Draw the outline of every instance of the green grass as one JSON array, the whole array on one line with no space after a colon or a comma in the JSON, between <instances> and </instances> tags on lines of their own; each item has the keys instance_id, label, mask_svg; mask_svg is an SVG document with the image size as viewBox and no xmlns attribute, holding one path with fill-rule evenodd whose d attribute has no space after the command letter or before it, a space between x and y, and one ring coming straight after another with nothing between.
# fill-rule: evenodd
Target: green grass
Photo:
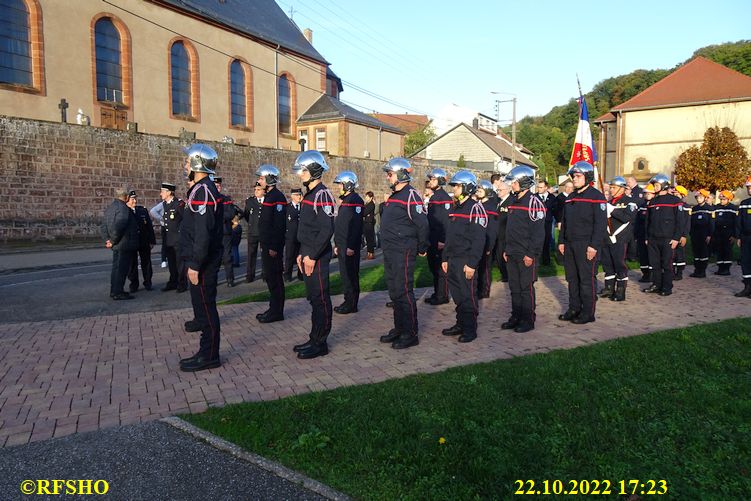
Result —
<instances>
[{"instance_id":1,"label":"green grass","mask_svg":"<svg viewBox=\"0 0 751 501\"><path fill-rule=\"evenodd\" d=\"M605 342L592 346L451 369L444 372L308 394L269 402L242 403L183 418L247 449L280 462L359 499L512 499L518 480L534 479L539 489L543 480L564 480L596 479L613 481L611 499L617 498L618 480L666 480L669 491L662 499L749 499L751 483L751 318L733 320Z\"/></svg>"}]
</instances>

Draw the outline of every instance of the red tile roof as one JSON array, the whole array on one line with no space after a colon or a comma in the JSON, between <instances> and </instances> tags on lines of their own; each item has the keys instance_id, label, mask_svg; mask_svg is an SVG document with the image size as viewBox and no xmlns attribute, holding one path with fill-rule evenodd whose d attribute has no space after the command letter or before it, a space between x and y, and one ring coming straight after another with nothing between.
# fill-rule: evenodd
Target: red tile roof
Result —
<instances>
[{"instance_id":1,"label":"red tile roof","mask_svg":"<svg viewBox=\"0 0 751 501\"><path fill-rule=\"evenodd\" d=\"M616 117L613 113L608 112L594 120L594 123L608 122L615 121Z\"/></svg>"},{"instance_id":2,"label":"red tile roof","mask_svg":"<svg viewBox=\"0 0 751 501\"><path fill-rule=\"evenodd\" d=\"M751 100L751 78L720 64L699 56L684 65L624 103L612 108L612 111L667 107L679 105L705 104L709 102L724 102L736 100Z\"/></svg>"},{"instance_id":3,"label":"red tile roof","mask_svg":"<svg viewBox=\"0 0 751 501\"><path fill-rule=\"evenodd\" d=\"M413 133L421 130L430 123L430 119L427 115L404 114L389 114L373 113L371 116L393 127L400 129L406 133Z\"/></svg>"}]
</instances>

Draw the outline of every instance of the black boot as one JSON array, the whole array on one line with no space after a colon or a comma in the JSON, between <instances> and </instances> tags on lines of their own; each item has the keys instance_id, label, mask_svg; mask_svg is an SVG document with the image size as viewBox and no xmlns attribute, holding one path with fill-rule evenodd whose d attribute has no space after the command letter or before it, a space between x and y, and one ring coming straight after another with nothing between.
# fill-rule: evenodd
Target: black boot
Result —
<instances>
[{"instance_id":1,"label":"black boot","mask_svg":"<svg viewBox=\"0 0 751 501\"><path fill-rule=\"evenodd\" d=\"M392 349L405 349L419 344L419 339L417 335L402 335L392 343Z\"/></svg>"},{"instance_id":2,"label":"black boot","mask_svg":"<svg viewBox=\"0 0 751 501\"><path fill-rule=\"evenodd\" d=\"M180 370L186 372L194 372L209 369L220 367L221 363L218 355L213 357L209 355L201 354L197 354L196 356L188 359L184 362L181 361L180 366Z\"/></svg>"},{"instance_id":3,"label":"black boot","mask_svg":"<svg viewBox=\"0 0 751 501\"><path fill-rule=\"evenodd\" d=\"M516 328L519 324L521 320L517 317L512 315L508 320L501 325L501 328L505 330L512 330Z\"/></svg>"},{"instance_id":4,"label":"black boot","mask_svg":"<svg viewBox=\"0 0 751 501\"><path fill-rule=\"evenodd\" d=\"M651 270L647 269L646 269L642 272L643 274L641 278L640 278L639 282L643 283L647 283L651 282Z\"/></svg>"},{"instance_id":5,"label":"black boot","mask_svg":"<svg viewBox=\"0 0 751 501\"><path fill-rule=\"evenodd\" d=\"M385 343L392 343L397 339L400 337L400 333L395 329L391 329L388 334L384 335L379 338L380 342Z\"/></svg>"},{"instance_id":6,"label":"black boot","mask_svg":"<svg viewBox=\"0 0 751 501\"><path fill-rule=\"evenodd\" d=\"M579 315L579 311L577 311L569 309L564 313L558 316L558 319L564 321L571 321Z\"/></svg>"},{"instance_id":7,"label":"black boot","mask_svg":"<svg viewBox=\"0 0 751 501\"><path fill-rule=\"evenodd\" d=\"M324 356L328 354L328 348L326 342L321 342L323 343L312 344L307 348L303 350L299 351L297 357L300 359L310 359L319 357Z\"/></svg>"},{"instance_id":8,"label":"black boot","mask_svg":"<svg viewBox=\"0 0 751 501\"><path fill-rule=\"evenodd\" d=\"M603 298L607 298L612 296L613 295L615 291L613 285L613 281L612 279L610 280L606 280L605 283L605 287L598 293L599 297Z\"/></svg>"},{"instance_id":9,"label":"black boot","mask_svg":"<svg viewBox=\"0 0 751 501\"><path fill-rule=\"evenodd\" d=\"M706 278L706 269L707 261L694 261L694 268L695 266L694 272L689 275L690 277L697 278Z\"/></svg>"},{"instance_id":10,"label":"black boot","mask_svg":"<svg viewBox=\"0 0 751 501\"><path fill-rule=\"evenodd\" d=\"M735 297L746 297L750 295L751 295L751 279L743 279L744 286L743 290L734 294Z\"/></svg>"},{"instance_id":11,"label":"black boot","mask_svg":"<svg viewBox=\"0 0 751 501\"><path fill-rule=\"evenodd\" d=\"M682 265L676 265L674 268L674 275L673 280L675 281L679 281L683 279L683 272L684 266Z\"/></svg>"},{"instance_id":12,"label":"black boot","mask_svg":"<svg viewBox=\"0 0 751 501\"><path fill-rule=\"evenodd\" d=\"M619 301L625 301L626 297L626 288L627 282L624 280L618 280L616 284L616 289L614 295L609 298L613 301L621 302Z\"/></svg>"},{"instance_id":13,"label":"black boot","mask_svg":"<svg viewBox=\"0 0 751 501\"><path fill-rule=\"evenodd\" d=\"M463 334L463 329L457 324L455 324L455 325L449 328L445 329L442 330L442 334L446 336L452 336L459 335Z\"/></svg>"}]
</instances>

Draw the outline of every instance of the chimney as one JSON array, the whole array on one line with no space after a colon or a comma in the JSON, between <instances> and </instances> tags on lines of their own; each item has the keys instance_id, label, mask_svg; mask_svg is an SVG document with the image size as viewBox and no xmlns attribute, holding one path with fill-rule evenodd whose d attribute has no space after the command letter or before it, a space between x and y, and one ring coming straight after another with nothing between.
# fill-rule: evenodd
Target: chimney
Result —
<instances>
[{"instance_id":1,"label":"chimney","mask_svg":"<svg viewBox=\"0 0 751 501\"><path fill-rule=\"evenodd\" d=\"M311 29L307 28L306 27L303 31L303 33L308 42L312 45L313 41L312 39L313 37L313 32Z\"/></svg>"},{"instance_id":2,"label":"chimney","mask_svg":"<svg viewBox=\"0 0 751 501\"><path fill-rule=\"evenodd\" d=\"M472 122L472 127L476 129L479 129L479 120L478 118L474 118Z\"/></svg>"}]
</instances>

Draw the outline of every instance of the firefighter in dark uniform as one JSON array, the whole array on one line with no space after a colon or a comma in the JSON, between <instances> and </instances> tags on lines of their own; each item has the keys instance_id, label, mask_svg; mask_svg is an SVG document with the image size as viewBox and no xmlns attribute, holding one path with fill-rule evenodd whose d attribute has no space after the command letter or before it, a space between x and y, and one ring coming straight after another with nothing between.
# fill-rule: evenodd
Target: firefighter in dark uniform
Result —
<instances>
[{"instance_id":1,"label":"firefighter in dark uniform","mask_svg":"<svg viewBox=\"0 0 751 501\"><path fill-rule=\"evenodd\" d=\"M502 282L508 282L508 276L507 263L503 257L503 253L506 245L506 233L508 214L508 207L514 198L510 191L510 187L504 182L500 182L498 189L498 207L497 205L498 218L497 237L494 251L495 259L500 271Z\"/></svg>"},{"instance_id":2,"label":"firefighter in dark uniform","mask_svg":"<svg viewBox=\"0 0 751 501\"><path fill-rule=\"evenodd\" d=\"M474 198L482 203L488 218L486 229L486 240L481 259L478 265L476 281L477 287L477 297L480 299L489 298L490 294L492 278L492 264L493 258L492 253L497 240L498 224L498 199L491 183L486 180L481 180L475 193Z\"/></svg>"},{"instance_id":3,"label":"firefighter in dark uniform","mask_svg":"<svg viewBox=\"0 0 751 501\"><path fill-rule=\"evenodd\" d=\"M654 198L655 194L653 184L647 184L643 191L643 196L642 201L637 210L635 221L634 232L638 258L642 275L638 282L645 283L651 283L651 268L649 258L647 243L646 225L648 210L648 206Z\"/></svg>"},{"instance_id":4,"label":"firefighter in dark uniform","mask_svg":"<svg viewBox=\"0 0 751 501\"><path fill-rule=\"evenodd\" d=\"M130 293L136 292L138 288L138 263L140 259L144 287L147 291L152 289L152 282L153 270L151 260L151 250L156 243L154 230L149 211L143 206L137 204L137 196L135 191L131 190L129 193L129 198L128 205L134 213L138 222L139 244L137 252L133 254L128 275L130 283Z\"/></svg>"},{"instance_id":5,"label":"firefighter in dark uniform","mask_svg":"<svg viewBox=\"0 0 751 501\"><path fill-rule=\"evenodd\" d=\"M744 288L735 294L736 297L751 297L751 198L747 198L741 202L738 208L738 215L736 219L736 229L735 233L738 239L737 242L740 247L741 253L741 265ZM748 195L751 195L751 176L746 179L745 185Z\"/></svg>"},{"instance_id":6,"label":"firefighter in dark uniform","mask_svg":"<svg viewBox=\"0 0 751 501\"><path fill-rule=\"evenodd\" d=\"M625 301L626 291L628 280L628 267L626 262L627 250L633 234L633 224L638 208L636 201L625 194L627 183L623 177L616 176L609 182L610 200L607 205L607 234L603 242L601 261L605 277L605 286L599 297L606 297L614 301Z\"/></svg>"},{"instance_id":7,"label":"firefighter in dark uniform","mask_svg":"<svg viewBox=\"0 0 751 501\"><path fill-rule=\"evenodd\" d=\"M429 245L427 253L428 266L433 276L433 294L424 300L431 305L441 305L449 302L449 289L447 275L442 269L442 254L445 246L448 221L448 215L453 206L453 198L442 188L446 185L448 174L444 169L436 168L428 172L427 176L429 188L433 189L433 195L428 202L427 213L427 218L429 226Z\"/></svg>"},{"instance_id":8,"label":"firefighter in dark uniform","mask_svg":"<svg viewBox=\"0 0 751 501\"><path fill-rule=\"evenodd\" d=\"M675 249L679 245L683 229L682 219L680 214L683 210L683 204L676 196L669 194L670 182L669 178L663 174L658 174L649 181L654 187L656 196L648 206L647 223L647 241L651 271L652 285L642 291L649 293L655 293L664 296L672 295L673 281L673 257Z\"/></svg>"},{"instance_id":9,"label":"firefighter in dark uniform","mask_svg":"<svg viewBox=\"0 0 751 501\"><path fill-rule=\"evenodd\" d=\"M730 275L730 270L732 263L732 243L735 236L736 221L738 210L734 204L730 203L734 196L732 192L728 190L724 190L720 192L719 199L720 203L714 207L714 231L712 237L712 242L717 253L717 261L718 269L714 274L724 276Z\"/></svg>"},{"instance_id":10,"label":"firefighter in dark uniform","mask_svg":"<svg viewBox=\"0 0 751 501\"><path fill-rule=\"evenodd\" d=\"M683 279L683 271L686 266L685 248L690 231L691 213L691 207L684 201L689 191L684 187L679 185L674 188L673 193L682 202L682 209L679 213L680 223L682 227L681 236L673 257L673 263L674 281L679 281Z\"/></svg>"},{"instance_id":11,"label":"firefighter in dark uniform","mask_svg":"<svg viewBox=\"0 0 751 501\"><path fill-rule=\"evenodd\" d=\"M184 208L184 202L175 197L176 185L169 183L162 183L161 187L160 196L162 198L163 210L162 214L164 231L166 257L169 271L169 279L167 283L161 290L164 291L175 290L181 283L180 274L184 272L179 267L178 256L180 241L180 227L183 216Z\"/></svg>"},{"instance_id":12,"label":"firefighter in dark uniform","mask_svg":"<svg viewBox=\"0 0 751 501\"><path fill-rule=\"evenodd\" d=\"M510 318L501 325L502 329L512 329L516 332L523 333L534 329L536 317L536 297L535 288L537 261L542 252L545 241L546 221L546 209L543 201L535 194L530 191L535 185L535 171L528 166L517 166L509 172L504 181L510 186L514 194L508 208L508 220L506 228L506 246L504 250L504 258L507 262L512 309Z\"/></svg>"},{"instance_id":13,"label":"firefighter in dark uniform","mask_svg":"<svg viewBox=\"0 0 751 501\"><path fill-rule=\"evenodd\" d=\"M375 252L376 238L375 230L376 220L374 197L374 193L371 191L365 192L365 204L363 212L363 233L366 244L367 255L365 259L370 260L375 259L374 252Z\"/></svg>"},{"instance_id":14,"label":"firefighter in dark uniform","mask_svg":"<svg viewBox=\"0 0 751 501\"><path fill-rule=\"evenodd\" d=\"M246 199L243 213L243 217L248 223L247 247L246 282L252 282L255 280L257 256L260 239L260 233L259 224L262 210L263 196L263 190L257 182L254 187L254 194Z\"/></svg>"},{"instance_id":15,"label":"firefighter in dark uniform","mask_svg":"<svg viewBox=\"0 0 751 501\"><path fill-rule=\"evenodd\" d=\"M220 322L216 304L218 270L221 265L223 253L224 211L223 199L208 175L214 175L217 162L217 154L213 149L203 144L195 144L185 150L188 155L185 166L186 172L195 183L189 192L181 226L181 243L187 267L187 276L190 283L190 292L194 315L193 326L201 328L200 345L198 352L194 356L180 360L181 371L192 372L221 366L219 354L220 338Z\"/></svg>"},{"instance_id":16,"label":"firefighter in dark uniform","mask_svg":"<svg viewBox=\"0 0 751 501\"><path fill-rule=\"evenodd\" d=\"M570 321L576 324L583 324L595 321L595 303L596 275L598 257L607 226L606 200L603 194L590 185L594 182L594 167L587 162L578 161L569 169L568 174L572 179L574 190L565 201L561 229L559 235L559 251L564 257L565 276L568 283L569 301L568 311L558 316L560 320Z\"/></svg>"},{"instance_id":17,"label":"firefighter in dark uniform","mask_svg":"<svg viewBox=\"0 0 751 501\"><path fill-rule=\"evenodd\" d=\"M707 203L709 192L704 189L700 189L695 195L697 201L697 205L693 206L690 211L690 232L693 257L694 272L690 274L691 277L698 278L706 278L706 271L709 261L709 244L714 227L713 212L713 207Z\"/></svg>"},{"instance_id":18,"label":"firefighter in dark uniform","mask_svg":"<svg viewBox=\"0 0 751 501\"><path fill-rule=\"evenodd\" d=\"M553 238L553 231L554 217L557 211L558 198L549 193L549 185L547 181L543 179L538 182L537 187L537 195L544 203L546 210L546 227L545 240L540 261L541 265L551 265L550 254L551 241Z\"/></svg>"},{"instance_id":19,"label":"firefighter in dark uniform","mask_svg":"<svg viewBox=\"0 0 751 501\"><path fill-rule=\"evenodd\" d=\"M392 193L384 204L384 208L381 220L381 238L384 260L384 269L390 298L393 303L394 328L380 338L380 342L391 343L393 349L404 349L419 344L417 309L413 289L416 254L425 255L429 245L429 231L427 218L420 195L410 184L413 168L407 159L397 157L390 160L384 167Z\"/></svg>"},{"instance_id":20,"label":"firefighter in dark uniform","mask_svg":"<svg viewBox=\"0 0 751 501\"><path fill-rule=\"evenodd\" d=\"M225 275L228 287L235 287L235 282L232 253L233 219L239 210L233 201L231 196L223 191L222 178L215 175L213 182L223 198L224 210L223 243L224 253L222 261L225 272Z\"/></svg>"},{"instance_id":21,"label":"firefighter in dark uniform","mask_svg":"<svg viewBox=\"0 0 751 501\"><path fill-rule=\"evenodd\" d=\"M259 221L259 240L261 249L262 275L266 281L270 296L269 308L265 312L255 316L260 323L269 323L283 320L285 293L283 274L283 263L287 216L287 201L285 196L277 187L280 176L278 168L272 165L267 164L259 166L256 172L258 183L264 191L263 203Z\"/></svg>"},{"instance_id":22,"label":"firefighter in dark uniform","mask_svg":"<svg viewBox=\"0 0 751 501\"><path fill-rule=\"evenodd\" d=\"M329 168L321 153L315 150L309 150L298 155L292 171L298 176L307 190L302 202L298 232L298 239L300 243L300 253L297 259L298 268L303 270L308 300L312 306L311 329L308 342L294 346L294 351L298 352L298 358L309 359L328 354L327 339L331 329L332 315L332 306L329 289L329 265L332 253L331 240L333 235L336 204L334 197L322 182L321 177Z\"/></svg>"},{"instance_id":23,"label":"firefighter in dark uniform","mask_svg":"<svg viewBox=\"0 0 751 501\"><path fill-rule=\"evenodd\" d=\"M355 190L359 184L356 174L350 171L342 171L336 176L334 183L340 185L340 204L335 220L335 231L334 235L335 253L338 258L339 268L343 286L344 302L340 305L334 308L335 313L346 314L357 312L360 292L359 275L361 246L362 242L364 201Z\"/></svg>"},{"instance_id":24,"label":"firefighter in dark uniform","mask_svg":"<svg viewBox=\"0 0 751 501\"><path fill-rule=\"evenodd\" d=\"M299 188L293 188L290 195L291 201L287 207L287 218L285 248L285 265L284 269L285 273L284 277L287 282L292 282L292 271L296 264L297 257L299 254L300 244L297 239L298 227L302 198L302 190ZM298 269L297 274L298 280L303 280L302 270Z\"/></svg>"},{"instance_id":25,"label":"firefighter in dark uniform","mask_svg":"<svg viewBox=\"0 0 751 501\"><path fill-rule=\"evenodd\" d=\"M442 270L447 274L451 295L456 305L456 323L451 327L443 330L442 334L448 336L459 335L458 342L465 343L473 341L477 336L477 318L479 305L477 295L476 274L486 246L486 229L488 225L488 218L482 203L472 196L477 190L479 183L476 176L468 171L463 170L456 173L449 182L452 187L457 204L449 214L449 221L446 231L446 245L443 251Z\"/></svg>"}]
</instances>

